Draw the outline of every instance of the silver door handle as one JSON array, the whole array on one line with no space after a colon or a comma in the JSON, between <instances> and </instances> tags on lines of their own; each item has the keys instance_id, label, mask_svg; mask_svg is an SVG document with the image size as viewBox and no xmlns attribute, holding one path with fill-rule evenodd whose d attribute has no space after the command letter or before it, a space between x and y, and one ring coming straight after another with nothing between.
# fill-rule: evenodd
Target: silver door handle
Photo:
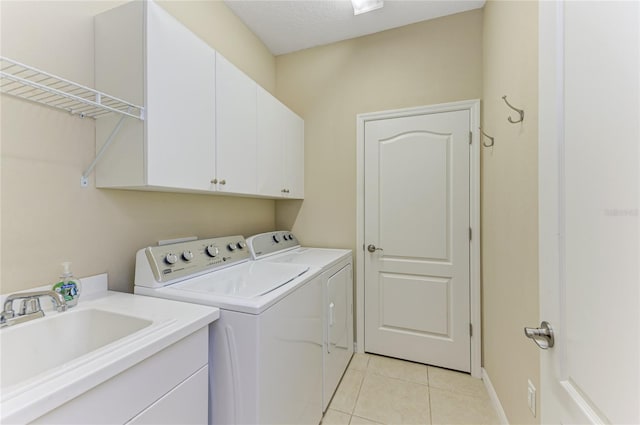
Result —
<instances>
[{"instance_id":1,"label":"silver door handle","mask_svg":"<svg viewBox=\"0 0 640 425\"><path fill-rule=\"evenodd\" d=\"M382 248L378 248L374 245L373 244L369 244L367 248L367 249L370 253L374 253L376 251L383 251L383 249Z\"/></svg>"},{"instance_id":2,"label":"silver door handle","mask_svg":"<svg viewBox=\"0 0 640 425\"><path fill-rule=\"evenodd\" d=\"M542 349L546 349L550 348L554 346L554 335L553 330L551 326L547 321L542 321L539 328L533 328L525 327L524 330L526 336L534 341L538 347Z\"/></svg>"}]
</instances>

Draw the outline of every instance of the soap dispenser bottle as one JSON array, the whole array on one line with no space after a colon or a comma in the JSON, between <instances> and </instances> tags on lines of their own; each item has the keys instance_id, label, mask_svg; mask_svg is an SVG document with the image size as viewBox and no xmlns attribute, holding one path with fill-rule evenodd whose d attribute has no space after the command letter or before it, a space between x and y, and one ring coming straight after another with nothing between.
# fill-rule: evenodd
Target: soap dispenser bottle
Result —
<instances>
[{"instance_id":1,"label":"soap dispenser bottle","mask_svg":"<svg viewBox=\"0 0 640 425\"><path fill-rule=\"evenodd\" d=\"M70 307L77 305L81 290L81 285L80 281L74 278L73 274L70 270L71 262L62 262L62 274L60 277L60 281L53 286L53 291L60 293L64 296L67 306Z\"/></svg>"}]
</instances>

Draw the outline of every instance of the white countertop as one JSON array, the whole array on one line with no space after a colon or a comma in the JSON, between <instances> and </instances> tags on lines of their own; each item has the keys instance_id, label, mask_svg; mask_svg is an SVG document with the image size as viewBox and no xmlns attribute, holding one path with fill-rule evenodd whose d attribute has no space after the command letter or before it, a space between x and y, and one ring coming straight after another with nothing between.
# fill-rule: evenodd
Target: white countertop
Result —
<instances>
[{"instance_id":1,"label":"white countertop","mask_svg":"<svg viewBox=\"0 0 640 425\"><path fill-rule=\"evenodd\" d=\"M82 280L83 290L78 305L68 310L96 309L133 316L151 321L151 325L132 334L75 359L57 368L46 371L32 378L3 389L0 395L0 423L24 423L35 419L104 382L219 318L218 308L137 295L107 291L106 274ZM6 329L17 329L30 323L28 322L1 329L0 334ZM60 313L45 309L46 315L62 315L66 312ZM47 317L35 320L46 320Z\"/></svg>"}]
</instances>

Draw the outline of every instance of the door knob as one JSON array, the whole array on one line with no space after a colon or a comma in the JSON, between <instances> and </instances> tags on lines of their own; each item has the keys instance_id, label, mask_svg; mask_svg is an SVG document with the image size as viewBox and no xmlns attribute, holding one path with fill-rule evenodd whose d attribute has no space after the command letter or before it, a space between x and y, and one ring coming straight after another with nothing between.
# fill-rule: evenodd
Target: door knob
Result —
<instances>
[{"instance_id":1,"label":"door knob","mask_svg":"<svg viewBox=\"0 0 640 425\"><path fill-rule=\"evenodd\" d=\"M367 249L370 253L374 253L376 251L383 251L383 249L382 248L378 248L374 245L373 244L369 244L367 248Z\"/></svg>"},{"instance_id":2,"label":"door knob","mask_svg":"<svg viewBox=\"0 0 640 425\"><path fill-rule=\"evenodd\" d=\"M544 320L539 328L533 328L525 327L524 330L526 336L534 341L538 347L542 349L546 349L550 348L554 346L554 334L551 325Z\"/></svg>"}]
</instances>

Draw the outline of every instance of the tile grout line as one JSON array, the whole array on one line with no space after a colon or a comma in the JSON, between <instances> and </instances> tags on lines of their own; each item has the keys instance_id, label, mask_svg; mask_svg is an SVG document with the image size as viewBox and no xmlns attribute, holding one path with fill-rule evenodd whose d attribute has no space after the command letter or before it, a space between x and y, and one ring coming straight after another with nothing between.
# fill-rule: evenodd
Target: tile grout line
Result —
<instances>
[{"instance_id":1,"label":"tile grout line","mask_svg":"<svg viewBox=\"0 0 640 425\"><path fill-rule=\"evenodd\" d=\"M351 415L352 417L355 412L362 388L364 384L369 366L370 359L368 357L367 362L367 363L363 376L363 378L358 389L357 395Z\"/></svg>"},{"instance_id":2,"label":"tile grout line","mask_svg":"<svg viewBox=\"0 0 640 425\"><path fill-rule=\"evenodd\" d=\"M428 393L429 421L429 425L433 425L433 416L431 398L431 389L429 373L429 368L427 365L427 377Z\"/></svg>"}]
</instances>

